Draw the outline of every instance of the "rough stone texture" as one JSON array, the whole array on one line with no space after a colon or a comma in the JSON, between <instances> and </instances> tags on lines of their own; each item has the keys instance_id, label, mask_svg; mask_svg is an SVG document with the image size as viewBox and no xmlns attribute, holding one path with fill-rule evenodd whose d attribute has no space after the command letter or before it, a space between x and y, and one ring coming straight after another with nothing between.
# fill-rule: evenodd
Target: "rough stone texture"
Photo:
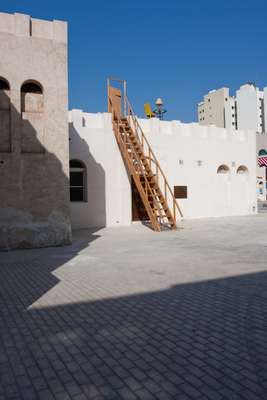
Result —
<instances>
[{"instance_id":1,"label":"rough stone texture","mask_svg":"<svg viewBox=\"0 0 267 400\"><path fill-rule=\"evenodd\" d=\"M41 247L54 246L66 244L69 244L71 233L70 228L66 219L65 216L57 212L53 212L43 221L34 221L30 213L18 211L13 209L1 209L0 214L0 248L8 250L16 248L22 248Z\"/></svg>"},{"instance_id":2,"label":"rough stone texture","mask_svg":"<svg viewBox=\"0 0 267 400\"><path fill-rule=\"evenodd\" d=\"M66 247L1 253L0 262L0 400L29 399L138 400L194 400L265 400L267 391L267 280L266 213L255 216L192 221L187 222L176 232L155 233L138 224L132 227L80 232L71 246Z\"/></svg>"},{"instance_id":3,"label":"rough stone texture","mask_svg":"<svg viewBox=\"0 0 267 400\"><path fill-rule=\"evenodd\" d=\"M41 21L22 14L8 14L0 13L0 76L9 82L10 90L1 90L0 97L0 215L0 248L7 248L56 245L70 243L71 233L69 216L68 149L68 125L67 50L67 23L58 21ZM39 83L44 93L21 93L21 87L27 80Z\"/></svg>"}]
</instances>

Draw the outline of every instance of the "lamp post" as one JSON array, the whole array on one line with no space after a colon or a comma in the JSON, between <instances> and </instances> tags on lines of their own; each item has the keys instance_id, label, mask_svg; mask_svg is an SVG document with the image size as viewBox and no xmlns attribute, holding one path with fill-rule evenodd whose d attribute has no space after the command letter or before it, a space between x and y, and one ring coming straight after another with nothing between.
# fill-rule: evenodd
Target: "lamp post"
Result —
<instances>
[{"instance_id":1,"label":"lamp post","mask_svg":"<svg viewBox=\"0 0 267 400\"><path fill-rule=\"evenodd\" d=\"M153 112L157 118L160 118L158 119L163 120L163 115L168 111L164 109L163 108L163 102L161 98L158 98L155 103L156 107L156 108Z\"/></svg>"}]
</instances>

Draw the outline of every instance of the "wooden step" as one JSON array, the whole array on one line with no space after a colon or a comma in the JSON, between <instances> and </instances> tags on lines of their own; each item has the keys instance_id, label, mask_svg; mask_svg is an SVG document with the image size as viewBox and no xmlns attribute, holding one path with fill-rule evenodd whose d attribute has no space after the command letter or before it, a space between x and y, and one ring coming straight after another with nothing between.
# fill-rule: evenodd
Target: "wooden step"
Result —
<instances>
[{"instance_id":1,"label":"wooden step","mask_svg":"<svg viewBox=\"0 0 267 400\"><path fill-rule=\"evenodd\" d=\"M140 139L135 129L137 129L131 124L126 116L121 118L116 118L114 125L113 123L114 131L119 147L121 151L129 173L133 176L138 190L140 194L140 198L149 216L151 225L155 231L159 231L166 227L174 229L176 226L166 200L159 186L158 180L152 170L152 165L140 142ZM156 163L157 159L153 158Z\"/></svg>"}]
</instances>

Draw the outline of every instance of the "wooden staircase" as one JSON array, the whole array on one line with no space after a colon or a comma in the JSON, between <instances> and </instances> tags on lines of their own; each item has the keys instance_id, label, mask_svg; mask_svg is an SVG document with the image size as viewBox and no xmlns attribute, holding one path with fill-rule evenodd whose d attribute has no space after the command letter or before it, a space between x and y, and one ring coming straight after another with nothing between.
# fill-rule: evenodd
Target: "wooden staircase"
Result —
<instances>
[{"instance_id":1,"label":"wooden staircase","mask_svg":"<svg viewBox=\"0 0 267 400\"><path fill-rule=\"evenodd\" d=\"M142 130L130 104L126 96L126 82L122 80L124 87L123 99L120 89L111 86L108 80L108 111L112 113L112 120L114 133L123 158L129 173L133 178L135 184L147 213L152 229L156 231L161 231L167 229L176 229L176 216L177 210L181 217L182 214L171 189L161 168ZM124 113L122 113L122 102L124 105ZM173 207L171 212L170 203Z\"/></svg>"}]
</instances>

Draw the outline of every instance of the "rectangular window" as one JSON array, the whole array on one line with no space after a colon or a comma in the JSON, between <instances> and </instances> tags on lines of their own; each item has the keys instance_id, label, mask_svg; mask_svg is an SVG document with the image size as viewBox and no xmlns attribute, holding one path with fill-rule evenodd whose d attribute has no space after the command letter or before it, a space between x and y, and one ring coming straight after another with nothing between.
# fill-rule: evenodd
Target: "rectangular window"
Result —
<instances>
[{"instance_id":1,"label":"rectangular window","mask_svg":"<svg viewBox=\"0 0 267 400\"><path fill-rule=\"evenodd\" d=\"M187 197L187 186L174 186L174 197L177 199L182 199L182 198L186 199Z\"/></svg>"},{"instance_id":2,"label":"rectangular window","mask_svg":"<svg viewBox=\"0 0 267 400\"><path fill-rule=\"evenodd\" d=\"M70 201L73 202L77 201L78 202L83 202L84 200L84 191L83 187L70 187Z\"/></svg>"}]
</instances>

